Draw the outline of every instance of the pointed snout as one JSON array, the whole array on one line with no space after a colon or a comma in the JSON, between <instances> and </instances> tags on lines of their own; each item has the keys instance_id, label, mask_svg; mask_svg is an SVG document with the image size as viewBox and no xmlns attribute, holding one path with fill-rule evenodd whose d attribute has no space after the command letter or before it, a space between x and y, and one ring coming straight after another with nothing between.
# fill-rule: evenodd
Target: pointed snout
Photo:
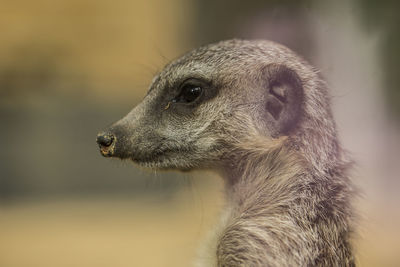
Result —
<instances>
[{"instance_id":1,"label":"pointed snout","mask_svg":"<svg viewBox=\"0 0 400 267\"><path fill-rule=\"evenodd\" d=\"M116 138L114 134L109 132L100 132L97 136L96 141L98 144L99 145L101 154L106 157L112 157L114 154L115 148Z\"/></svg>"}]
</instances>

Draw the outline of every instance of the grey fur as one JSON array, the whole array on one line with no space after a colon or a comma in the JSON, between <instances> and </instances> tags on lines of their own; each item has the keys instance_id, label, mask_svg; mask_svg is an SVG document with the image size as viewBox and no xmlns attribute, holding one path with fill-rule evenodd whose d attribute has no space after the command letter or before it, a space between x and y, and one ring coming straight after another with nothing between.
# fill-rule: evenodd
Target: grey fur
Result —
<instances>
[{"instance_id":1,"label":"grey fur","mask_svg":"<svg viewBox=\"0 0 400 267\"><path fill-rule=\"evenodd\" d=\"M115 143L105 153L122 158L129 158L143 166L162 169L176 169L187 170L208 168L219 172L226 182L227 206L221 224L214 236L215 243L207 246L213 251L208 255L201 255L199 265L214 266L355 266L350 241L352 230L352 209L350 203L353 192L347 172L351 165L340 146L334 121L331 112L326 84L311 66L286 47L269 41L231 40L205 46L191 52L168 65L154 80L144 100L125 117L113 125L107 132L115 136ZM203 89L203 94L198 102L188 104L171 102L180 92L181 84L189 78L195 78Z\"/></svg>"}]
</instances>

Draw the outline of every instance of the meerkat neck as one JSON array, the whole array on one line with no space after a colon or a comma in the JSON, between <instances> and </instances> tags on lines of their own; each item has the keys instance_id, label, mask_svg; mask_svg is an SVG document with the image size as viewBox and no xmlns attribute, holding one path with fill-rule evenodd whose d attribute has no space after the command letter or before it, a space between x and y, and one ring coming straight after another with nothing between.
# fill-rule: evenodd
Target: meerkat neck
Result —
<instances>
[{"instance_id":1,"label":"meerkat neck","mask_svg":"<svg viewBox=\"0 0 400 267\"><path fill-rule=\"evenodd\" d=\"M351 234L351 208L349 203L351 194L348 179L346 175L347 165L339 162L333 168L320 173L299 148L288 146L283 140L278 140L272 144L263 145L254 142L243 144L236 152L234 159L225 174L227 197L227 208L222 215L221 223L218 229L217 256L219 262L229 261L231 256L253 261L251 266L309 266L320 265L321 257L325 262L324 266L354 266L350 240ZM310 243L307 236L324 236ZM338 256L335 252L340 250L344 252ZM321 229L331 229L323 233ZM247 250L253 252L258 253L246 253Z\"/></svg>"},{"instance_id":2,"label":"meerkat neck","mask_svg":"<svg viewBox=\"0 0 400 267\"><path fill-rule=\"evenodd\" d=\"M255 201L265 201L269 204L287 199L288 200L296 196L294 193L296 187L307 179L307 163L299 153L285 146L285 140L280 139L266 144L264 139L263 145L254 140L250 143L242 144L240 149L238 149L235 160L230 165L224 176L228 200L239 206L244 205L251 205L250 202Z\"/></svg>"}]
</instances>

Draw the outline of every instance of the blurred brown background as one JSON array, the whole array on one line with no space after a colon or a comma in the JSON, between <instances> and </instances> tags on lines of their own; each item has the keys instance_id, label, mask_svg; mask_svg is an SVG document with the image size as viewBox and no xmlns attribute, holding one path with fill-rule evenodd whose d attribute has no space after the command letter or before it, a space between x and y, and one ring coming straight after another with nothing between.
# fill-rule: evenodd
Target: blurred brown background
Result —
<instances>
[{"instance_id":1,"label":"blurred brown background","mask_svg":"<svg viewBox=\"0 0 400 267\"><path fill-rule=\"evenodd\" d=\"M225 0L116 1L62 0L2 0L0 8L0 174L0 266L191 266L200 242L214 222L223 202L221 195L222 186L219 178L206 173L184 174L172 172L163 173L139 170L130 163L102 158L95 143L95 136L100 129L120 118L142 99L153 76L168 62L185 52L202 44L230 38L265 38L283 43L302 55L320 69L331 86L335 113L344 146L350 150L358 164L353 176L365 195L357 204L361 213L360 236L355 242L360 266L400 266L400 184L399 179L400 123L400 63L399 4L394 1L355 0L326 2L316 1L263 0L255 1Z\"/></svg>"}]
</instances>

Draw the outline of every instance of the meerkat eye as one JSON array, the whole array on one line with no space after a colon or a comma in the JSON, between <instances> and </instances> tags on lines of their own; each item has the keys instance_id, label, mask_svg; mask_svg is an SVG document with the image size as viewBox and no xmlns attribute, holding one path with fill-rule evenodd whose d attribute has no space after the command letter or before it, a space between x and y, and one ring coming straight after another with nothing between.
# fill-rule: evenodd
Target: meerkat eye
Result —
<instances>
[{"instance_id":1,"label":"meerkat eye","mask_svg":"<svg viewBox=\"0 0 400 267\"><path fill-rule=\"evenodd\" d=\"M180 93L173 101L173 102L182 103L190 103L196 100L201 94L203 90L201 86L197 85L189 84L187 84L183 86Z\"/></svg>"}]
</instances>

